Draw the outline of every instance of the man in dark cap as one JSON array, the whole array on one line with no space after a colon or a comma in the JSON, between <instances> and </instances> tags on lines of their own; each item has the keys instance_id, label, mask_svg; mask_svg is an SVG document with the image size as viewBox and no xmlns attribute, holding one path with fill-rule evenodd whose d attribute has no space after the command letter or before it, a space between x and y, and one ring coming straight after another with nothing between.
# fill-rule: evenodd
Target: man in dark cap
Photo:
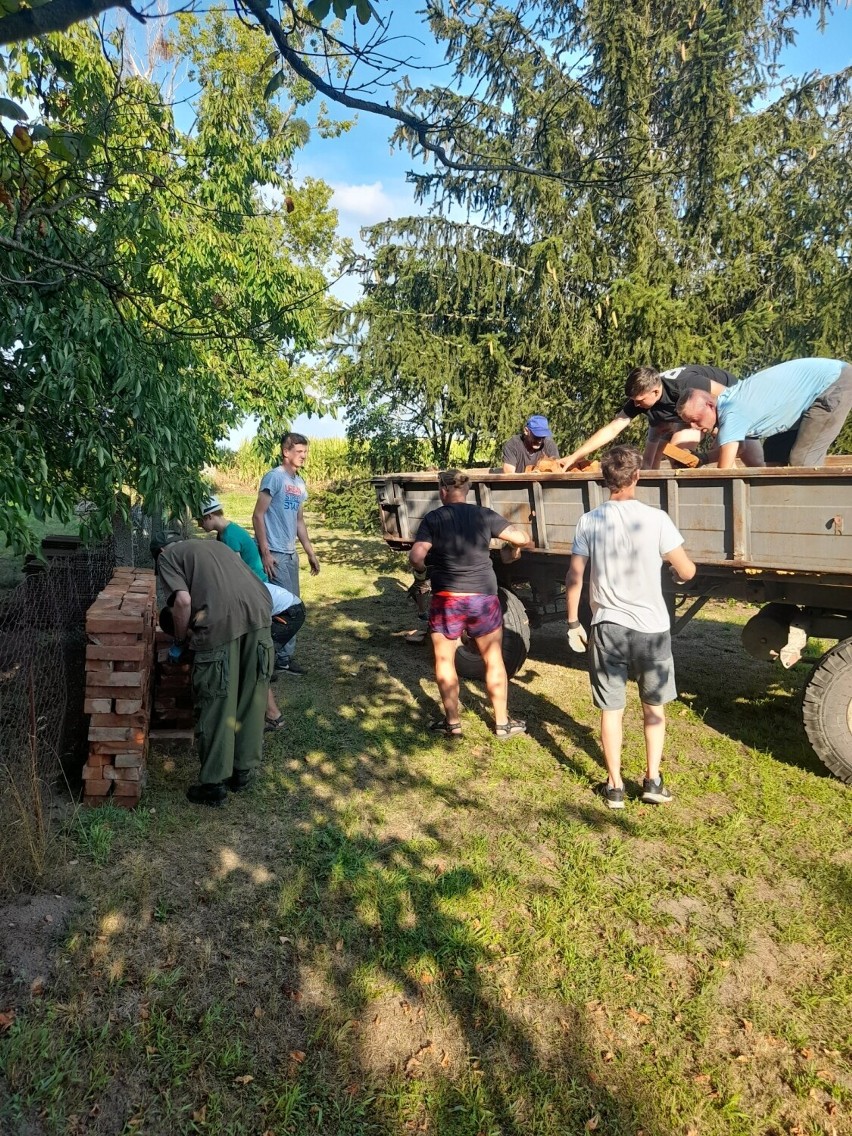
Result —
<instances>
[{"instance_id":1,"label":"man in dark cap","mask_svg":"<svg viewBox=\"0 0 852 1136\"><path fill-rule=\"evenodd\" d=\"M196 731L201 765L199 783L189 787L187 797L193 803L214 806L224 804L229 790L238 792L248 787L250 774L261 758L268 687L275 660L270 628L272 606L268 589L235 552L220 542L196 540L175 540L168 535L151 541L157 572L168 598L160 618L161 627L175 639L169 658L178 661L185 646L194 650L192 682L197 717Z\"/></svg>"},{"instance_id":2,"label":"man in dark cap","mask_svg":"<svg viewBox=\"0 0 852 1136\"><path fill-rule=\"evenodd\" d=\"M520 434L512 436L504 445L502 455L502 473L522 473L536 467L543 458L559 460L559 453L546 417L539 415L532 415L527 420Z\"/></svg>"}]
</instances>

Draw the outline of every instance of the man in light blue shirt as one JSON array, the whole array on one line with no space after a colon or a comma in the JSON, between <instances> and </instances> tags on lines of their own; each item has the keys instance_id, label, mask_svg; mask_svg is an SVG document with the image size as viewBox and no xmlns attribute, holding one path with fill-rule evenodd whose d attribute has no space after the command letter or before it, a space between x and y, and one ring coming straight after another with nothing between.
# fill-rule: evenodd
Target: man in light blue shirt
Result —
<instances>
[{"instance_id":1,"label":"man in light blue shirt","mask_svg":"<svg viewBox=\"0 0 852 1136\"><path fill-rule=\"evenodd\" d=\"M308 439L300 434L288 432L281 437L281 464L262 478L253 517L253 526L264 569L270 581L299 596L299 563L296 540L301 543L307 556L312 576L320 572L320 564L309 537L304 516L304 505L308 495L307 488L299 472L307 460ZM293 658L295 638L276 654L276 672L298 676L307 672Z\"/></svg>"},{"instance_id":2,"label":"man in light blue shirt","mask_svg":"<svg viewBox=\"0 0 852 1136\"><path fill-rule=\"evenodd\" d=\"M707 433L718 427L719 469L734 467L739 443L749 435L767 438L764 448L767 464L815 467L824 465L829 447L839 434L852 407L852 366L839 360L816 358L790 360L760 371L715 397L697 390L686 391L677 404L677 412L686 423Z\"/></svg>"}]
</instances>

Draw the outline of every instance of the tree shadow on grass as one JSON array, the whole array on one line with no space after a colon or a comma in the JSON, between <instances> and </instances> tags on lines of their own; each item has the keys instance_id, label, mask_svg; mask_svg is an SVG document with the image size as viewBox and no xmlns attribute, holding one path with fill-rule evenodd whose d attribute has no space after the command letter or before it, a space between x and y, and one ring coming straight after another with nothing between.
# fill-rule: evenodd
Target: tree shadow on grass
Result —
<instances>
[{"instance_id":1,"label":"tree shadow on grass","mask_svg":"<svg viewBox=\"0 0 852 1136\"><path fill-rule=\"evenodd\" d=\"M779 663L755 659L744 650L740 641L741 625L715 620L694 620L673 643L680 700L689 706L708 726L748 747L770 754L775 760L820 777L831 777L830 773L813 751L804 732L801 711L801 692L815 659L811 658L786 671Z\"/></svg>"},{"instance_id":2,"label":"tree shadow on grass","mask_svg":"<svg viewBox=\"0 0 852 1136\"><path fill-rule=\"evenodd\" d=\"M379 581L382 594L312 608L302 639L307 678L280 680L276 689L289 729L269 736L256 786L218 810L196 810L183 801L183 789L197 774L197 754L152 755L150 788L139 814L96 820L112 833L108 857L90 866L87 903L68 945L54 997L72 1010L53 1014L46 1000L28 1008L35 1029L16 1032L7 1085L18 1104L49 1110L49 1127L64 1131L83 1114L94 1134L140 1127L153 1133L204 1130L244 1136L269 1131L307 1136L403 1136L411 1131L456 1136L581 1133L589 1121L609 1136L632 1136L639 1127L663 1136L682 1130L630 1081L629 1065L603 1064L602 1025L587 1001L594 982L578 968L596 966L601 943L574 943L565 928L541 923L535 899L570 885L572 872L555 859L542 866L537 838L512 800L518 781L483 783L482 765L495 760L523 764L530 742L488 743L482 755L429 738L423 731L422 679L431 673L431 654L406 648L395 635L413 611L396 579ZM630 824L601 808L543 801L538 816L560 828L566 846L589 835L633 835ZM551 721L581 746L589 732L545 699L521 687L517 711L533 721L534 736L558 761L562 753L540 724ZM538 973L535 941L546 943L558 973ZM482 691L468 688L473 711L491 720ZM564 938L561 957L550 940Z\"/></svg>"}]
</instances>

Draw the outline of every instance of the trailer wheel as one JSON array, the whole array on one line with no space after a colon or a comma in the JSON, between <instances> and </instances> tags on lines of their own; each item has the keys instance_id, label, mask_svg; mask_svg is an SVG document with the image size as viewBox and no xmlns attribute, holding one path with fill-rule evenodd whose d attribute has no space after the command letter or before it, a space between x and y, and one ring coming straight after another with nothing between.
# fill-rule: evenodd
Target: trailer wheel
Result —
<instances>
[{"instance_id":1,"label":"trailer wheel","mask_svg":"<svg viewBox=\"0 0 852 1136\"><path fill-rule=\"evenodd\" d=\"M803 692L802 716L806 734L817 756L832 772L845 782L852 783L852 639L846 639L836 645L822 656L811 672Z\"/></svg>"},{"instance_id":2,"label":"trailer wheel","mask_svg":"<svg viewBox=\"0 0 852 1136\"><path fill-rule=\"evenodd\" d=\"M499 594L504 621L502 651L507 673L510 678L520 670L527 657L530 643L530 626L526 611L519 597L505 588L499 588ZM475 644L462 641L457 650L455 658L456 669L459 676L470 679L484 679L485 673L483 660Z\"/></svg>"}]
</instances>

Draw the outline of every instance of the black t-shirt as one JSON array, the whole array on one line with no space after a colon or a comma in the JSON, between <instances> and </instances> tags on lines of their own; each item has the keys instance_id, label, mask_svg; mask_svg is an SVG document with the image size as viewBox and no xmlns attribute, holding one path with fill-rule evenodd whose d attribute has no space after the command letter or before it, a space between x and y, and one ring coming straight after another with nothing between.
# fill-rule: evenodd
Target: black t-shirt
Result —
<instances>
[{"instance_id":1,"label":"black t-shirt","mask_svg":"<svg viewBox=\"0 0 852 1136\"><path fill-rule=\"evenodd\" d=\"M543 446L539 450L529 451L524 444L523 437L519 434L508 439L503 448L502 455L502 464L515 464L515 472L520 473L525 472L527 466L537 466L540 460L545 457L553 459L559 459L558 449L552 438L545 438Z\"/></svg>"},{"instance_id":2,"label":"black t-shirt","mask_svg":"<svg viewBox=\"0 0 852 1136\"><path fill-rule=\"evenodd\" d=\"M496 578L489 554L490 539L497 536L510 526L510 522L491 509L465 503L451 503L430 512L423 517L414 540L428 542L432 545L428 558L433 593L444 591L493 595L498 591Z\"/></svg>"},{"instance_id":3,"label":"black t-shirt","mask_svg":"<svg viewBox=\"0 0 852 1136\"><path fill-rule=\"evenodd\" d=\"M680 420L675 408L678 401L687 389L695 389L709 392L711 381L726 387L734 385L738 380L727 371L707 365L692 364L661 372L662 393L658 402L648 410L641 409L629 398L623 405L619 413L631 419L641 414L646 415L651 426Z\"/></svg>"}]
</instances>

